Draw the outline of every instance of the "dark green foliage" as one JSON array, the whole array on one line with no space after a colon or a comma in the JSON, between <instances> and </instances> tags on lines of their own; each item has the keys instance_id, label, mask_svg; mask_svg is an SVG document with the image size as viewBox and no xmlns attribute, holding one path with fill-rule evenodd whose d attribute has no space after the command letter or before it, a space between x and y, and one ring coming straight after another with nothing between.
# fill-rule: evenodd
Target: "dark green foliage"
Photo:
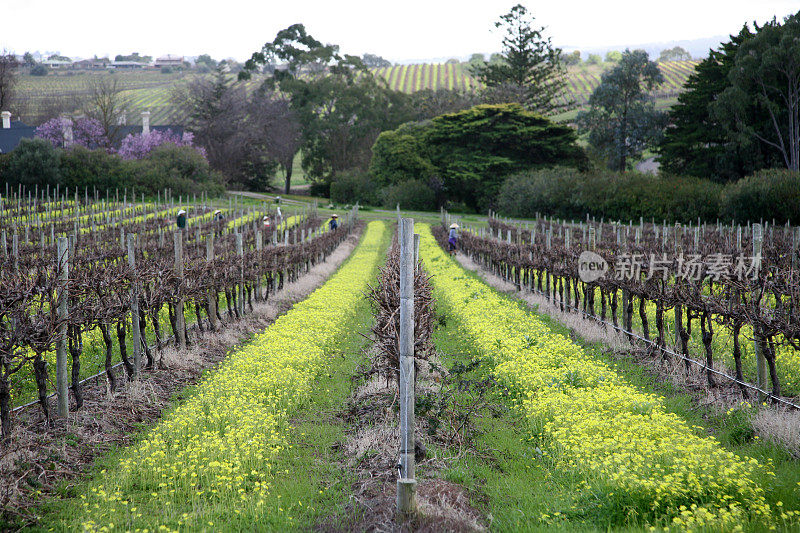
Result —
<instances>
[{"instance_id":1,"label":"dark green foliage","mask_svg":"<svg viewBox=\"0 0 800 533\"><path fill-rule=\"evenodd\" d=\"M609 169L625 171L631 159L640 156L644 149L658 141L666 123L664 114L655 110L654 98L648 92L664 81L663 76L655 63L649 60L644 50L626 51L620 57L617 65L602 75L601 82L591 95L589 102L590 110L579 113L577 120L581 131L588 132L590 146L607 162Z\"/></svg>"},{"instance_id":2,"label":"dark green foliage","mask_svg":"<svg viewBox=\"0 0 800 533\"><path fill-rule=\"evenodd\" d=\"M566 168L554 168L521 173L509 177L500 191L497 202L499 211L505 215L517 217L533 217L537 213L569 219L581 219L588 215L609 220L637 220L640 216L647 220L678 222L700 219L710 222L720 220L741 222L775 219L779 223L800 221L800 174L783 170L766 170L736 182L724 185L708 180L683 176L657 176L632 172L624 173L597 171L582 173Z\"/></svg>"},{"instance_id":3,"label":"dark green foliage","mask_svg":"<svg viewBox=\"0 0 800 533\"><path fill-rule=\"evenodd\" d=\"M727 120L715 105L724 91L731 86L729 76L734 66L737 53L743 43L752 38L755 34L745 25L740 32L717 50L710 51L710 55L697 66L685 85L685 90L678 98L678 103L669 110L669 126L666 131L658 149L659 155L658 160L667 172L707 178L722 182L733 181L762 168L783 164L778 151L750 137L732 135L730 127L725 124ZM747 123L761 136L769 135L772 126L767 115L759 110L754 96L749 103L739 109L739 117L747 117Z\"/></svg>"},{"instance_id":4,"label":"dark green foliage","mask_svg":"<svg viewBox=\"0 0 800 533\"><path fill-rule=\"evenodd\" d=\"M46 76L49 72L49 68L41 64L37 64L30 68L30 75L35 76Z\"/></svg>"},{"instance_id":5,"label":"dark green foliage","mask_svg":"<svg viewBox=\"0 0 800 533\"><path fill-rule=\"evenodd\" d=\"M166 187L172 188L173 194L185 195L207 191L213 195L222 194L224 190L221 176L210 168L205 158L195 149L191 147L180 147L167 144L154 149L147 159L140 160L142 169L135 169L137 188L142 187L150 194L154 194Z\"/></svg>"},{"instance_id":6,"label":"dark green foliage","mask_svg":"<svg viewBox=\"0 0 800 533\"><path fill-rule=\"evenodd\" d=\"M3 180L15 185L20 184L32 189L35 185L44 186L49 185L54 186L60 183L61 177L60 168L61 151L54 147L47 139L22 139L19 144L11 153L4 169Z\"/></svg>"},{"instance_id":7,"label":"dark green foliage","mask_svg":"<svg viewBox=\"0 0 800 533\"><path fill-rule=\"evenodd\" d=\"M336 175L330 185L330 200L335 203L348 204L374 205L378 203L378 192L376 184L367 172L355 171L346 171Z\"/></svg>"},{"instance_id":8,"label":"dark green foliage","mask_svg":"<svg viewBox=\"0 0 800 533\"><path fill-rule=\"evenodd\" d=\"M61 152L61 168L62 186L69 189L87 187L91 190L95 187L100 190L113 189L133 177L128 174L136 165L132 161L130 165L117 156L111 155L103 150L90 150L81 146L75 146ZM123 187L129 187L126 183Z\"/></svg>"},{"instance_id":9,"label":"dark green foliage","mask_svg":"<svg viewBox=\"0 0 800 533\"><path fill-rule=\"evenodd\" d=\"M404 125L397 130L381 134L375 144L370 170L380 185L396 184L413 179L424 181L435 194L440 205L446 201L465 203L469 208L482 210L490 205L507 175L534 167L544 167L558 164L580 168L586 167L588 161L583 151L576 143L576 135L571 128L553 123L540 115L526 111L518 104L482 105L456 113L439 116L428 122Z\"/></svg>"},{"instance_id":10,"label":"dark green foliage","mask_svg":"<svg viewBox=\"0 0 800 533\"><path fill-rule=\"evenodd\" d=\"M729 84L712 106L712 112L726 127L732 138L740 142L759 142L778 151L783 165L794 171L800 170L800 13L787 17L782 24L774 20L761 27L756 26L755 35L743 41L736 53L732 70L728 75ZM762 124L767 119L771 127L764 131ZM754 104L758 112L755 117L751 111Z\"/></svg>"},{"instance_id":11,"label":"dark green foliage","mask_svg":"<svg viewBox=\"0 0 800 533\"><path fill-rule=\"evenodd\" d=\"M431 123L407 123L394 130L384 132L380 134L372 149L372 158L370 166L370 171L376 183L381 187L398 183L412 179L428 180L437 174L437 169L430 160L426 145L427 140L426 133Z\"/></svg>"},{"instance_id":12,"label":"dark green foliage","mask_svg":"<svg viewBox=\"0 0 800 533\"><path fill-rule=\"evenodd\" d=\"M398 204L404 210L428 211L436 209L436 197L432 188L425 181L412 179L404 182L388 186L382 190L384 207L393 208Z\"/></svg>"},{"instance_id":13,"label":"dark green foliage","mask_svg":"<svg viewBox=\"0 0 800 533\"><path fill-rule=\"evenodd\" d=\"M774 218L781 223L789 221L793 224L800 222L800 173L781 169L772 169L760 171L735 183L726 186L723 198L721 216L726 219L746 220L757 221L761 219L770 220Z\"/></svg>"},{"instance_id":14,"label":"dark green foliage","mask_svg":"<svg viewBox=\"0 0 800 533\"><path fill-rule=\"evenodd\" d=\"M722 187L709 181L686 177L658 177L648 174L601 171L580 173L566 167L522 173L511 177L503 184L497 204L501 213L512 216L527 217L535 216L536 212L562 218L579 219L589 215L608 219L621 220L637 219L641 216L647 219L665 220L671 222L695 219L715 220L719 212Z\"/></svg>"},{"instance_id":15,"label":"dark green foliage","mask_svg":"<svg viewBox=\"0 0 800 533\"><path fill-rule=\"evenodd\" d=\"M171 188L175 194L187 195L194 193L207 192L212 195L222 194L224 190L220 175L211 169L205 158L193 147L179 147L169 144L156 148L147 158L139 160L125 160L101 150L89 150L83 147L75 146L65 150L53 147L48 141L41 139L25 140L0 163L0 179L12 185L22 184L29 188L59 185L68 188L110 190L131 188L140 193L154 196L165 188Z\"/></svg>"},{"instance_id":16,"label":"dark green foliage","mask_svg":"<svg viewBox=\"0 0 800 533\"><path fill-rule=\"evenodd\" d=\"M528 108L543 113L551 111L558 107L559 97L563 92L565 84L561 49L552 47L551 39L543 37L544 28L535 28L533 24L535 19L522 4L516 4L506 15L502 15L494 27L505 30L501 58L487 63L470 61L473 75L486 85L490 101L497 101L497 91L502 95L516 95L515 100L506 99L501 102L515 102L524 104Z\"/></svg>"},{"instance_id":17,"label":"dark green foliage","mask_svg":"<svg viewBox=\"0 0 800 533\"><path fill-rule=\"evenodd\" d=\"M391 129L412 118L407 96L391 91L372 77L365 74L356 81L344 76L326 76L312 81L298 80L284 81L280 87L292 95L292 107L302 127L302 164L307 175L317 181L325 180L335 173L351 169L367 170L371 159L371 148L380 132Z\"/></svg>"},{"instance_id":18,"label":"dark green foliage","mask_svg":"<svg viewBox=\"0 0 800 533\"><path fill-rule=\"evenodd\" d=\"M267 43L246 62L244 71L239 74L240 79L245 79L260 68L280 63L286 64L286 69L274 69L263 85L264 90L277 88L291 99L291 108L302 128L302 164L306 174L314 183L314 192L328 196L333 175L349 169L366 170L371 158L371 148L380 131L392 129L414 118L407 95L390 90L384 80L375 78L359 57L348 55L340 55L338 45L324 45L309 35L302 24L295 24L279 32L273 41ZM376 57L367 57L369 62Z\"/></svg>"}]
</instances>

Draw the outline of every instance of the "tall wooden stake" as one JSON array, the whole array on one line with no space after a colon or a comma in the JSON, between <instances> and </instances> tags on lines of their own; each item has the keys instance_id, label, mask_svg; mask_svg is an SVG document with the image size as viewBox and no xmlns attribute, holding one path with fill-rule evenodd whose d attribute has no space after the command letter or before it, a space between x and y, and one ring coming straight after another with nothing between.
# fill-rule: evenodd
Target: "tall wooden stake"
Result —
<instances>
[{"instance_id":1,"label":"tall wooden stake","mask_svg":"<svg viewBox=\"0 0 800 533\"><path fill-rule=\"evenodd\" d=\"M138 279L135 273L135 243L136 235L129 233L127 236L127 256L128 264L132 272L131 297L131 318L132 332L133 354L133 380L138 378L141 361L142 346L141 345L141 333L139 319L138 284Z\"/></svg>"},{"instance_id":2,"label":"tall wooden stake","mask_svg":"<svg viewBox=\"0 0 800 533\"><path fill-rule=\"evenodd\" d=\"M763 350L760 328L758 328L754 333L755 352L757 361L757 385L759 389L764 390L768 387L767 382L767 374L766 361ZM763 243L763 232L761 224L753 224L753 261L760 265ZM759 393L760 398L764 400L764 395ZM755 299L760 299L760 293Z\"/></svg>"},{"instance_id":3,"label":"tall wooden stake","mask_svg":"<svg viewBox=\"0 0 800 533\"><path fill-rule=\"evenodd\" d=\"M59 327L59 333L56 352L56 375L57 409L59 417L66 417L68 413L68 387L67 364L67 325L66 321L68 314L68 296L67 287L69 276L69 245L67 237L59 237L57 248L59 265L60 291L57 312L59 318L62 322Z\"/></svg>"},{"instance_id":4,"label":"tall wooden stake","mask_svg":"<svg viewBox=\"0 0 800 533\"><path fill-rule=\"evenodd\" d=\"M175 311L176 317L176 324L179 346L182 351L186 349L185 325L184 306L184 301L181 296L176 303ZM184 274L183 267L182 230L174 230L174 264L175 272L181 281L181 285Z\"/></svg>"},{"instance_id":5,"label":"tall wooden stake","mask_svg":"<svg viewBox=\"0 0 800 533\"><path fill-rule=\"evenodd\" d=\"M216 289L212 289L209 293L208 298L208 310L209 322L212 330L216 330L217 324L216 308L217 302L215 293ZM215 256L214 251L214 233L213 231L209 233L206 243L206 262L213 262Z\"/></svg>"},{"instance_id":6,"label":"tall wooden stake","mask_svg":"<svg viewBox=\"0 0 800 533\"><path fill-rule=\"evenodd\" d=\"M400 478L397 482L397 512L400 519L406 518L416 513L416 490L414 449L415 445L415 425L414 408L415 404L414 383L414 226L413 219L403 218L400 227L400 310L399 347L400 379L399 383L400 405Z\"/></svg>"}]
</instances>

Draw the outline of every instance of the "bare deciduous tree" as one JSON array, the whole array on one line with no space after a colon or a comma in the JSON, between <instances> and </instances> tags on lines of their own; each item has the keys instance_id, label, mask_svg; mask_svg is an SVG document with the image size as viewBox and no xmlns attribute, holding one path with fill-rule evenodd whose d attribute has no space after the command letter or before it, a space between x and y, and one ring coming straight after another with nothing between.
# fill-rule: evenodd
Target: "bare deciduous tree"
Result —
<instances>
[{"instance_id":1,"label":"bare deciduous tree","mask_svg":"<svg viewBox=\"0 0 800 533\"><path fill-rule=\"evenodd\" d=\"M90 118L98 120L102 126L106 137L113 143L119 142L121 124L120 119L130 108L130 99L123 92L123 88L119 86L117 78L113 77L98 77L89 82L86 98L80 103L84 113Z\"/></svg>"},{"instance_id":2,"label":"bare deciduous tree","mask_svg":"<svg viewBox=\"0 0 800 533\"><path fill-rule=\"evenodd\" d=\"M294 158L302 143L302 137L301 126L295 114L290 108L290 103L288 99L269 92L258 92L251 97L248 107L250 122L252 127L251 134L255 143L262 145L268 158L274 160L284 169L285 177L285 193L289 194L290 190Z\"/></svg>"},{"instance_id":3,"label":"bare deciduous tree","mask_svg":"<svg viewBox=\"0 0 800 533\"><path fill-rule=\"evenodd\" d=\"M247 137L244 125L245 121L247 96L244 87L233 83L222 69L218 69L214 78L198 77L173 90L172 99L179 109L179 115L183 117L183 125L194 133L194 142L205 149L208 161L212 167L223 173L227 180L239 181L243 162L247 156Z\"/></svg>"}]
</instances>

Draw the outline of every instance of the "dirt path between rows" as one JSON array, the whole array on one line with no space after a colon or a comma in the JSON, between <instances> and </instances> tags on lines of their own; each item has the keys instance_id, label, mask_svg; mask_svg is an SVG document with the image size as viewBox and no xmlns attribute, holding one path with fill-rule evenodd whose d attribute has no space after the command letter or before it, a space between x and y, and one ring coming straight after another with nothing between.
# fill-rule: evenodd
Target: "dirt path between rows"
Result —
<instances>
[{"instance_id":1,"label":"dirt path between rows","mask_svg":"<svg viewBox=\"0 0 800 533\"><path fill-rule=\"evenodd\" d=\"M345 425L345 436L335 447L343 453L340 469L355 472L356 480L352 487L352 493L343 515L327 517L313 528L316 532L337 533L353 531L386 532L398 532L485 531L485 520L481 513L470 505L470 495L464 487L440 478L439 471L447 466L450 458L428 452L427 447L431 444L424 419L417 418L415 432L417 439L416 451L418 488L417 493L419 515L409 522L399 523L395 517L397 470L400 437L397 388L396 384L371 373L369 368L361 368L355 380L362 383L354 389L345 406L338 415L337 422ZM416 388L417 393L438 392L436 382L438 375L427 371L428 363L420 363ZM373 347L369 353L372 358L378 353Z\"/></svg>"},{"instance_id":2,"label":"dirt path between rows","mask_svg":"<svg viewBox=\"0 0 800 533\"><path fill-rule=\"evenodd\" d=\"M0 531L17 530L36 524L36 507L46 499L54 497L75 497L74 489L97 459L113 447L129 445L140 431L155 424L174 403L183 399L182 391L199 380L204 371L214 367L242 342L271 324L278 317L323 284L356 247L362 229L351 235L322 263L317 264L298 280L288 284L266 302L254 303L253 310L238 321L226 321L224 329L216 333L203 333L193 336L191 348L182 353L166 347L160 356L167 369L155 371L143 370L141 381L124 384L124 376L118 376L119 387L113 396L109 395L104 380L84 386L84 407L79 412L71 411L68 419L56 420L50 428L45 422L37 405L16 414L10 440L0 450Z\"/></svg>"}]
</instances>

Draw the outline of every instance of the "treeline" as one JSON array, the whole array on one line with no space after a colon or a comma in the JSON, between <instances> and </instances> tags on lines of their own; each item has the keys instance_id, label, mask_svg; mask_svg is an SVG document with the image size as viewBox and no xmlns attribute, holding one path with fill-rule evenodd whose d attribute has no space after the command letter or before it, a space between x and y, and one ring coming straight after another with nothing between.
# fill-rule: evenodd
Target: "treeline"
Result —
<instances>
[{"instance_id":1,"label":"treeline","mask_svg":"<svg viewBox=\"0 0 800 533\"><path fill-rule=\"evenodd\" d=\"M762 170L738 181L721 184L711 180L687 176L658 176L634 172L625 173L602 170L578 172L571 168L558 167L547 169L525 171L509 177L504 183L497 198L497 208L503 215L524 218L533 217L538 213L565 219L580 219L588 215L609 220L638 220L640 216L647 220L678 222L700 219L707 222L721 221L742 223L764 220L796 224L800 221L800 173L783 169Z\"/></svg>"},{"instance_id":2,"label":"treeline","mask_svg":"<svg viewBox=\"0 0 800 533\"><path fill-rule=\"evenodd\" d=\"M141 159L126 159L102 149L91 150L79 145L59 149L46 139L23 139L18 147L8 154L0 155L0 181L13 186L22 185L30 189L52 187L109 190L131 188L138 193L155 196L159 192L169 187L175 195L197 194L204 192L213 195L223 194L222 176L211 168L203 155L194 147L166 144L156 147Z\"/></svg>"}]
</instances>

